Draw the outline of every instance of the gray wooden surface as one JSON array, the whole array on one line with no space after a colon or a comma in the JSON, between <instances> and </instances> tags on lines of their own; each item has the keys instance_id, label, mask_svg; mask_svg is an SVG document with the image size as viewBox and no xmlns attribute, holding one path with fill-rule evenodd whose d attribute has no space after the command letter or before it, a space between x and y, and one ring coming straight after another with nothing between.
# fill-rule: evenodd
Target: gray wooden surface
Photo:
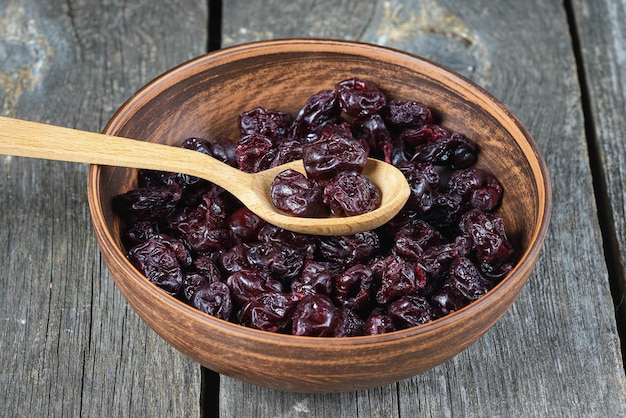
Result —
<instances>
[{"instance_id":1,"label":"gray wooden surface","mask_svg":"<svg viewBox=\"0 0 626 418\"><path fill-rule=\"evenodd\" d=\"M0 156L0 342L0 415L32 417L67 416L200 416L200 368L166 345L132 311L114 285L101 259L90 223L86 192L87 166L30 160ZM94 131L101 130L114 111L139 87L161 72L205 51L206 7L204 3L193 1L144 2L72 0L0 0L0 102L2 114Z\"/></svg>"},{"instance_id":2,"label":"gray wooden surface","mask_svg":"<svg viewBox=\"0 0 626 418\"><path fill-rule=\"evenodd\" d=\"M597 192L600 197L600 219L604 224L606 233L605 246L609 270L615 282L614 292L619 318L626 323L626 309L624 297L626 286L626 144L624 139L626 132L626 61L626 32L623 24L626 20L626 1L580 1L576 0L574 4L576 28L579 34L582 66L586 91L585 101L589 107L588 136L591 143L590 152L598 168L597 179ZM622 329L626 330L626 325L622 325Z\"/></svg>"},{"instance_id":3,"label":"gray wooden surface","mask_svg":"<svg viewBox=\"0 0 626 418\"><path fill-rule=\"evenodd\" d=\"M119 294L102 263L91 228L86 198L86 166L0 157L0 314L0 384L6 392L0 395L0 416L199 416L217 410L224 417L448 416L599 417L626 416L626 385L609 279L624 284L624 259L626 254L624 133L626 128L626 36L621 28L625 16L626 1L595 0L502 2L497 0L289 1L256 2L229 0L223 3L222 47L265 38L320 37L359 40L398 48L430 58L473 79L505 103L531 131L548 163L554 187L554 210L549 235L535 271L520 297L503 319L474 345L450 361L422 375L391 385L366 391L329 395L296 394L269 390L221 376L219 391L209 392L200 406L203 377L206 388L209 374L171 349L140 321ZM96 131L101 129L117 107L143 84L167 68L206 51L208 11L206 1L72 1L0 0L0 114ZM624 287L614 288L618 303Z\"/></svg>"}]
</instances>

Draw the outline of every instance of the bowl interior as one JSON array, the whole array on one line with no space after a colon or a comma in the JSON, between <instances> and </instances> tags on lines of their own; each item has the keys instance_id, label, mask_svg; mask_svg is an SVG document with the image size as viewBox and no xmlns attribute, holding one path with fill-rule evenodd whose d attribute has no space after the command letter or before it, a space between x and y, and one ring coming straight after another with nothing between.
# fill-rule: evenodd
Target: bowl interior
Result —
<instances>
[{"instance_id":1,"label":"bowl interior","mask_svg":"<svg viewBox=\"0 0 626 418\"><path fill-rule=\"evenodd\" d=\"M363 44L328 41L276 41L278 42L252 44L220 51L188 62L159 77L136 94L117 112L105 129L105 133L156 142L175 144L188 137L212 138L225 134L234 140L238 138L237 117L243 111L259 106L296 113L311 95L323 89L332 89L337 82L350 77L372 79L390 98L419 100L431 108L442 125L450 130L462 132L477 143L481 149L477 165L490 171L500 180L505 190L503 202L497 213L505 219L508 235L518 250L520 260L514 271L495 289L464 312L454 313L443 319L449 324L457 317L464 320L473 309L486 309L490 299L499 298L499 305L480 327L465 329L461 339L446 344L458 344L458 348L436 357L437 349L431 350L434 360L413 367L399 364L397 374L375 382L385 383L423 370L426 363L432 366L452 356L478 338L508 309L529 275L546 233L550 209L550 187L545 166L530 135L510 112L484 91L465 79L435 64L401 52ZM89 184L90 208L107 263L117 263L119 268L111 274L115 277L120 269L134 270L125 258L120 231L120 221L111 208L111 198L136 186L136 170L114 167L92 167ZM358 388L372 386L371 381L362 381L352 386L341 383L336 388ZM317 382L308 386L304 383L299 389L317 391L323 386ZM208 322L217 320L186 312L196 318ZM274 387L291 389L299 384L283 386L279 382ZM201 354L190 354L192 358L202 362ZM178 309L177 300L167 300ZM424 327L424 332L432 332L433 328ZM342 341L331 344L348 345ZM237 333L235 325L229 331ZM410 331L416 336L422 331Z\"/></svg>"}]
</instances>

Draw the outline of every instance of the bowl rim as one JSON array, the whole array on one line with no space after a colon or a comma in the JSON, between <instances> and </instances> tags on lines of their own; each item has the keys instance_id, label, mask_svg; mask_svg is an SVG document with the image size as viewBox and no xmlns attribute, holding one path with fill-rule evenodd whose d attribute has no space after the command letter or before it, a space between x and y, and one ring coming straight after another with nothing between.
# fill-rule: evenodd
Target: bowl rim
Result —
<instances>
[{"instance_id":1,"label":"bowl rim","mask_svg":"<svg viewBox=\"0 0 626 418\"><path fill-rule=\"evenodd\" d=\"M125 120L137 111L139 102L156 96L171 87L163 81L211 63L230 63L242 56L267 55L267 48L272 48L271 54L292 53L315 53L330 52L342 55L355 55L369 57L384 55L385 59L405 65L409 63L428 68L446 79L455 90L460 86L491 111L497 113L501 120L507 122L506 130L515 138L523 138L528 148L522 150L535 176L543 187L538 190L537 224L530 239L531 245L522 253L513 269L498 284L482 297L459 310L424 324L383 334L342 338L301 336L273 333L243 326L239 324L220 319L200 311L169 295L152 283L133 266L116 246L112 234L106 228L94 228L104 251L109 252L116 264L125 270L149 293L157 297L158 303L167 303L170 307L224 332L246 337L251 340L273 341L283 343L287 342L292 346L331 346L384 344L420 335L438 332L466 317L470 317L476 312L487 308L491 302L517 285L523 286L539 255L548 231L552 208L552 186L546 163L541 154L537 143L523 124L508 108L490 93L468 78L427 58L394 48L357 41L307 38L290 38L277 40L256 41L229 47L198 56L176 66L154 78L134 93L113 115L105 127L104 133L113 134L123 126ZM88 199L93 222L98 214L103 220L103 211L98 198L101 166L91 164L88 177Z\"/></svg>"}]
</instances>

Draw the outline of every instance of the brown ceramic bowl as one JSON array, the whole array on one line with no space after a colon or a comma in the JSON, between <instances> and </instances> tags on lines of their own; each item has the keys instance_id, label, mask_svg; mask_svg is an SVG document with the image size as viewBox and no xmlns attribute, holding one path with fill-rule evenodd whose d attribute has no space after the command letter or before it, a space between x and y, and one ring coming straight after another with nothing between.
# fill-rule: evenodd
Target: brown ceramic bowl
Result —
<instances>
[{"instance_id":1,"label":"brown ceramic bowl","mask_svg":"<svg viewBox=\"0 0 626 418\"><path fill-rule=\"evenodd\" d=\"M349 391L385 385L421 373L453 357L474 342L500 319L517 297L526 282L537 259L547 231L551 206L551 192L547 170L533 139L512 113L486 92L461 76L426 60L401 52L371 45L336 41L304 40L284 40L249 44L222 50L190 61L162 75L142 89L120 108L106 127L105 133L170 144L192 136L212 138L223 133L237 139L237 115L257 105L296 113L309 96L346 78L359 77L372 80L391 97L420 100L430 106L441 118L442 126L465 133L482 147L477 166L488 168L503 184L506 194L498 213L504 217L509 237L519 249L520 258L514 270L488 294L463 309L425 325L381 335L343 338L322 338L279 335L247 328L209 316L169 296L146 279L127 260L120 236L121 222L112 211L111 198L136 186L136 170L116 167L91 166L88 195L94 225L104 259L118 287L135 311L161 336L183 354L212 370L238 379L276 389L306 392L330 392Z\"/></svg>"}]
</instances>

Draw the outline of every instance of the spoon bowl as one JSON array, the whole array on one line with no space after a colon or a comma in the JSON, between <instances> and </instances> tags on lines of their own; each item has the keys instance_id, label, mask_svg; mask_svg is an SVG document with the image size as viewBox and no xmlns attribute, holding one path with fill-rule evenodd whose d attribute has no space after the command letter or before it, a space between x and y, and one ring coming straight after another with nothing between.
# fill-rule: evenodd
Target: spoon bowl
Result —
<instances>
[{"instance_id":1,"label":"spoon bowl","mask_svg":"<svg viewBox=\"0 0 626 418\"><path fill-rule=\"evenodd\" d=\"M319 235L348 235L373 229L387 222L400 211L410 194L409 186L403 174L393 165L369 158L363 172L379 188L382 198L380 207L373 211L360 215L348 217L332 217L304 218L287 215L275 207L270 196L270 186L276 175L289 168L305 174L303 163L299 160L256 173L246 173L200 152L167 145L100 134L16 119L0 117L0 153L9 155L105 165L183 173L210 181L227 190L236 197L250 210L269 223L296 232Z\"/></svg>"}]
</instances>

